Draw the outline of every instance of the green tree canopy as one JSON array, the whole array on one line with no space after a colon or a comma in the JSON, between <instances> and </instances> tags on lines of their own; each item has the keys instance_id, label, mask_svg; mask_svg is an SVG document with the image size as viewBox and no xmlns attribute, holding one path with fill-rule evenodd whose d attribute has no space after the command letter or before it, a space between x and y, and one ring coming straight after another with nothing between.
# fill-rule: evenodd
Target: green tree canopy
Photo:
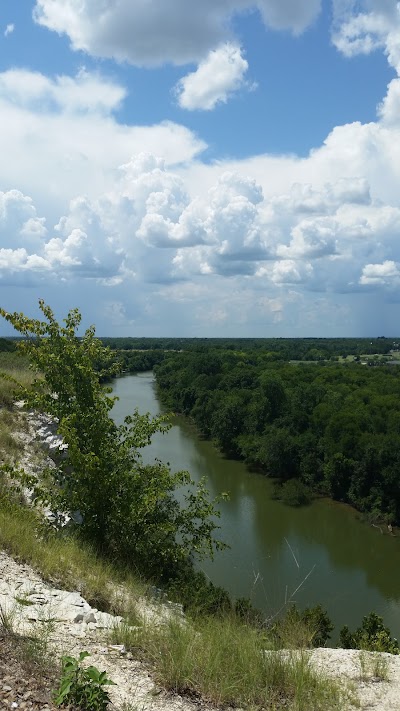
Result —
<instances>
[{"instance_id":1,"label":"green tree canopy","mask_svg":"<svg viewBox=\"0 0 400 711\"><path fill-rule=\"evenodd\" d=\"M58 422L58 429L68 447L68 455L39 487L37 482L31 481L38 500L46 503L52 510L66 514L79 512L78 533L100 550L135 564L150 575L167 575L196 556L212 555L214 550L224 546L213 535L217 527L215 502L210 501L203 480L196 487L187 472L172 473L166 465L157 460L146 466L139 451L149 443L153 433L169 429L166 418L140 414L136 411L117 427L110 414L115 400L110 394L111 390L100 383L102 377L116 374L115 359L96 337L94 327L90 327L82 337L77 336L82 314L76 309L71 310L61 326L50 308L41 300L39 304L45 320L31 319L20 313L8 313L0 308L0 313L24 338L18 347L29 357L32 369L37 373L32 388L21 393L26 406L48 414ZM176 489L182 489L183 495L177 498Z\"/></svg>"}]
</instances>

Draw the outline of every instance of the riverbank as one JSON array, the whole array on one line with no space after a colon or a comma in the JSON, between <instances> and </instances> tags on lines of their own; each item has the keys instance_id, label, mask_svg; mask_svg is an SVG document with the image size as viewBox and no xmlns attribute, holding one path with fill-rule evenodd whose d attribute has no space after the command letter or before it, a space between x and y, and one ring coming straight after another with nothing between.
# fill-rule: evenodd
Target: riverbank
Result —
<instances>
[{"instance_id":1,"label":"riverbank","mask_svg":"<svg viewBox=\"0 0 400 711\"><path fill-rule=\"evenodd\" d=\"M30 690L25 667L14 666L25 662L18 659L12 663L8 677L1 690L2 700L21 708L52 709L49 688L59 673L59 658L63 652L77 656L83 649L91 653L89 661L108 673L118 686L111 688L115 709L139 708L168 711L219 708L228 704L242 708L250 702L239 688L244 678L248 678L252 692L258 694L251 704L255 708L319 710L347 707L350 703L347 689L351 689L352 698L360 697L361 709L371 707L384 711L397 709L399 659L375 654L369 663L357 651L329 650L286 652L270 651L265 658L266 638L259 638L250 658L248 645L254 635L246 627L228 626L216 621L212 623L214 637L210 638L206 622L182 623L181 612L162 604L155 605L145 599L143 586L125 571L119 571L71 539L42 539L38 536L34 511L4 504L0 509L0 546L13 555L0 555L1 604L4 611L0 663L6 669L10 639L15 651L19 644L26 650L24 639L30 641L30 663L38 664L49 655L55 661L53 677L44 677L42 690L35 680ZM23 463L28 470L30 461L37 467L49 463L42 444L54 435L43 428L43 422L32 415L22 428ZM278 667L281 675L280 685L268 688L265 675L271 667L257 671L257 663L262 659L273 660L275 676ZM226 680L236 665L238 689L226 688ZM214 682L210 685L208 662L213 659ZM259 701L267 691L271 702ZM193 672L188 673L188 661L194 664ZM331 676L335 682L332 687L327 679ZM164 624L156 622L166 616ZM378 682L377 670L381 672Z\"/></svg>"},{"instance_id":2,"label":"riverbank","mask_svg":"<svg viewBox=\"0 0 400 711\"><path fill-rule=\"evenodd\" d=\"M332 642L337 643L339 631L343 626L358 627L372 610L382 617L394 636L400 638L400 568L396 564L399 553L399 538L383 535L360 520L349 506L321 498L304 508L292 508L272 499L272 482L264 476L249 471L243 463L230 460L219 453L210 442L198 437L185 418L172 419L172 428L168 433L154 436L151 446L143 450L144 462L152 462L156 458L169 461L173 470L188 470L196 483L204 476L212 496L228 491L230 500L220 502L221 517L219 537L230 544L230 549L219 553L214 561L202 561L201 568L214 583L227 589L233 598L246 597L269 619L292 597L300 609L321 604L327 611L337 630ZM152 373L145 373L135 376L129 375L115 381L112 392L120 398L111 413L118 424L136 407L155 416L164 410L157 396Z\"/></svg>"},{"instance_id":3,"label":"riverbank","mask_svg":"<svg viewBox=\"0 0 400 711\"><path fill-rule=\"evenodd\" d=\"M112 705L116 711L125 711L139 708L143 711L215 711L217 707L198 697L194 699L167 690L157 680L156 670L135 656L123 645L113 643L122 618L106 614L93 607L75 590L61 590L49 584L29 565L17 562L3 551L0 555L0 602L3 623L0 627L0 669L3 673L0 685L0 700L6 708L30 709L34 711L53 711L53 691L57 687L59 675L59 660L64 653L77 658L82 650L88 651L90 655L87 662L106 672L116 685L109 688ZM343 694L337 709L373 709L377 711L400 711L400 658L385 654L371 654L353 650L329 649L324 648L300 653L283 652L286 657L291 654L303 654L306 668L315 671L320 679L330 679L340 683ZM167 626L171 621L171 610L167 607L157 604L152 607L152 619ZM310 699L310 705L272 705L274 709L329 709L328 701L314 704ZM3 622L8 619L11 626L6 630Z\"/></svg>"}]
</instances>

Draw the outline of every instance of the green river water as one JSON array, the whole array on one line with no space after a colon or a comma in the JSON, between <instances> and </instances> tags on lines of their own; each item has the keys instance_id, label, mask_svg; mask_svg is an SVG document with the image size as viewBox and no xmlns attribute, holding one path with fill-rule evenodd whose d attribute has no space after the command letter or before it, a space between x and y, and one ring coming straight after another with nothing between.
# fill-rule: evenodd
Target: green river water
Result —
<instances>
[{"instance_id":1,"label":"green river water","mask_svg":"<svg viewBox=\"0 0 400 711\"><path fill-rule=\"evenodd\" d=\"M214 562L204 561L199 565L213 582L224 587L235 597L245 596L271 617L291 598L302 607L321 603L338 629L346 623L352 628L360 623L364 615L373 610L382 616L394 636L400 637L400 537L391 536L361 522L352 508L327 500L318 500L311 505L300 509L289 507L271 499L271 482L261 475L248 472L244 464L226 459L219 454L211 443L200 439L186 419L175 417L169 433L156 435L151 445L144 452L145 462L157 457L170 464L173 470L186 469L195 481L205 476L212 496L229 491L230 499L220 504L221 513L219 537L230 545L230 549L216 555ZM160 413L163 409L156 395L152 373L126 376L115 381L113 391L119 398L113 412L116 421L120 422L137 407L140 412Z\"/></svg>"}]
</instances>

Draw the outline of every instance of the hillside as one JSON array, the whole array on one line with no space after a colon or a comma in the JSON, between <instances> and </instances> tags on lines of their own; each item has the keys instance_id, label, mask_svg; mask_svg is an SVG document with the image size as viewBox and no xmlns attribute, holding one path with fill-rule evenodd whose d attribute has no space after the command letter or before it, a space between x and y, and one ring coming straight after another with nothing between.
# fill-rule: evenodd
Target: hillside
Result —
<instances>
[{"instance_id":1,"label":"hillside","mask_svg":"<svg viewBox=\"0 0 400 711\"><path fill-rule=\"evenodd\" d=\"M126 637L128 644L121 644L121 615L107 615L85 599L85 594L96 599L92 580L77 580L66 589L57 582L49 583L49 578L72 580L74 576L68 568L74 564L73 557L58 561L58 572L44 578L40 573L40 557L36 558L35 568L2 551L0 555L0 604L2 612L0 659L1 674L0 699L6 708L53 710L51 692L56 688L60 656L66 653L76 656L84 649L90 653L90 663L107 672L109 677L118 685L109 688L113 707L121 711L135 708L169 711L213 708L208 700L173 692L173 685L163 682L156 667L141 649L128 646L133 638ZM342 689L348 687L354 702L358 699L359 708L380 711L395 711L400 708L400 657L365 653L356 650L319 649L311 651L273 652L282 655L305 655L310 665L320 676L339 680ZM132 589L109 579L99 583L114 590L116 597L133 596L137 623L151 636L151 629L187 625L179 607L149 600L138 588L133 594ZM14 436L23 442L23 466L37 470L39 460L42 466L50 464L45 448L54 447L57 438L43 425L43 420L31 415L27 424ZM0 526L0 543L5 544L4 516ZM309 708L285 703L274 708ZM352 707L342 698L340 708ZM98 606L103 606L97 590ZM325 708L314 704L310 708ZM9 540L9 548L16 546ZM22 553L21 558L30 558Z\"/></svg>"}]
</instances>

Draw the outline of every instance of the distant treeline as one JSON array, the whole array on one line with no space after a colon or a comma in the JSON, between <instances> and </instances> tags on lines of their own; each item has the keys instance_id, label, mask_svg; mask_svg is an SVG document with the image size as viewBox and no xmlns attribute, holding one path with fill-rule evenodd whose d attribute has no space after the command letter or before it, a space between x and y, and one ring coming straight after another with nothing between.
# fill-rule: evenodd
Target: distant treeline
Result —
<instances>
[{"instance_id":1,"label":"distant treeline","mask_svg":"<svg viewBox=\"0 0 400 711\"><path fill-rule=\"evenodd\" d=\"M0 338L0 352L12 352L16 350L16 342L12 340L4 338Z\"/></svg>"},{"instance_id":2,"label":"distant treeline","mask_svg":"<svg viewBox=\"0 0 400 711\"><path fill-rule=\"evenodd\" d=\"M251 466L267 475L279 479L281 497L293 504L305 503L311 493L326 495L351 504L369 515L372 519L400 525L400 367L367 368L357 364L294 364L269 361L269 351L259 350L236 352L220 349L205 349L196 352L170 353L155 370L159 390L165 404L174 411L190 416L204 436L213 440L224 453L244 460ZM345 340L358 348L361 340ZM376 351L376 343L385 343L379 339L371 345ZM303 340L299 342L299 350L307 342Z\"/></svg>"},{"instance_id":3,"label":"distant treeline","mask_svg":"<svg viewBox=\"0 0 400 711\"><path fill-rule=\"evenodd\" d=\"M234 339L224 338L101 338L103 344L114 350L131 351L205 351L216 348L229 351L244 352L262 351L270 360L308 360L312 361L327 360L336 357L352 355L357 356L378 354L383 355L387 354L400 343L400 339L379 337L374 339L368 338L238 338Z\"/></svg>"}]
</instances>

